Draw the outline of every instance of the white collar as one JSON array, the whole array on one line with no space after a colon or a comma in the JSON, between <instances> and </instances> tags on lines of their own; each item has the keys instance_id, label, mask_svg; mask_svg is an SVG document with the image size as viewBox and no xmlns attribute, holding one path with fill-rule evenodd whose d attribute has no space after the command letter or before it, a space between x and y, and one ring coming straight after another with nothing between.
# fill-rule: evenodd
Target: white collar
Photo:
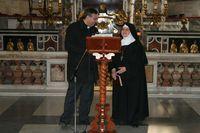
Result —
<instances>
[{"instance_id":1,"label":"white collar","mask_svg":"<svg viewBox=\"0 0 200 133\"><path fill-rule=\"evenodd\" d=\"M126 37L124 37L121 41L121 46L125 46L130 44L134 42L135 42L135 38L133 37L131 33Z\"/></svg>"}]
</instances>

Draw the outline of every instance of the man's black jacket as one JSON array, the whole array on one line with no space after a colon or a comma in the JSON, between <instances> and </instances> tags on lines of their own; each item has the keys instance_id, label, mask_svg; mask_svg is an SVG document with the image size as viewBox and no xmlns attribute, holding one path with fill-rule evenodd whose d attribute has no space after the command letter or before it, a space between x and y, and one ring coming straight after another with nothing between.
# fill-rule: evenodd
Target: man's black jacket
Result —
<instances>
[{"instance_id":1,"label":"man's black jacket","mask_svg":"<svg viewBox=\"0 0 200 133\"><path fill-rule=\"evenodd\" d=\"M76 68L78 63L79 63L81 57L84 53L86 49L86 37L89 36L94 35L98 31L96 27L87 27L87 25L82 21L78 21L69 25L69 26L66 31L65 45L65 49L66 49L68 53L67 72L67 78L69 82L72 78L75 72L75 68ZM89 78L92 78L92 80L95 80L97 76L97 67L94 56L90 55L87 52L85 56L84 56L82 61L80 65L76 74L77 76L77 82L81 83L85 83L89 81Z\"/></svg>"}]
</instances>

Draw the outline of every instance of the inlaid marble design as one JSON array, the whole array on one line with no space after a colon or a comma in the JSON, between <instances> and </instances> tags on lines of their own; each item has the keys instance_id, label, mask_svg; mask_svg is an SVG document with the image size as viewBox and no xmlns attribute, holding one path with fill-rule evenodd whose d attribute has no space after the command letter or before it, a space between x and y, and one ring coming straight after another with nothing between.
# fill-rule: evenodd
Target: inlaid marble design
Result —
<instances>
[{"instance_id":1,"label":"inlaid marble design","mask_svg":"<svg viewBox=\"0 0 200 133\"><path fill-rule=\"evenodd\" d=\"M118 133L181 133L178 128L177 126L158 125L157 125L152 125L148 126L142 126L138 128L134 128L129 126L116 126L116 129ZM58 125L52 124L28 124L24 126L23 127L20 131L20 133L47 133L45 132L52 133L73 133L73 127L64 128L60 128ZM78 124L77 129L79 132L84 131L85 126L81 125L79 125ZM87 127L87 130L89 130L89 127Z\"/></svg>"},{"instance_id":2,"label":"inlaid marble design","mask_svg":"<svg viewBox=\"0 0 200 133\"><path fill-rule=\"evenodd\" d=\"M73 126L71 126L67 128L60 128L60 126L55 124L28 124L23 126L19 133L74 133L73 128ZM148 127L144 126L142 126L139 128L135 128L128 126L116 126L116 129L118 133L147 133ZM86 127L83 125L79 125L78 124L77 129L79 132L83 132L85 128L88 132L89 128L88 126ZM155 125L154 127L150 127L150 131L149 129L148 133L162 133L157 131L158 132L154 132L156 128ZM168 129L168 131L173 131L174 129L175 128L168 126L170 127L164 128L163 126L163 129ZM180 133L175 131L176 132L168 132L171 133ZM166 133L168 133L167 131Z\"/></svg>"},{"instance_id":3,"label":"inlaid marble design","mask_svg":"<svg viewBox=\"0 0 200 133\"><path fill-rule=\"evenodd\" d=\"M65 73L66 69L65 68L65 64L51 64L50 70L51 68L50 72L51 80L51 82L64 82L65 80Z\"/></svg>"},{"instance_id":4,"label":"inlaid marble design","mask_svg":"<svg viewBox=\"0 0 200 133\"><path fill-rule=\"evenodd\" d=\"M41 97L32 96L27 97L0 97L0 110L7 105L4 104L8 104L6 108L0 115L0 131L3 133L14 133L18 132L23 133L62 133L66 132L69 133L73 133L73 129L74 127L73 122L68 126L64 128L58 125L59 119L63 108L64 102L64 96L55 96L47 97L39 96ZM200 127L200 119L199 108L199 99L192 99L170 98L157 98L149 98L149 107L150 115L139 127L135 127L124 125L117 125L116 129L118 133L173 133L199 133ZM95 113L95 105L98 101L98 94L99 93L95 92L94 98L91 109L90 115L90 119L92 119ZM89 130L89 126L82 125L78 125L77 128L80 133L85 130ZM112 103L112 93L108 92L107 99L108 103ZM12 101L11 103L7 101Z\"/></svg>"}]
</instances>

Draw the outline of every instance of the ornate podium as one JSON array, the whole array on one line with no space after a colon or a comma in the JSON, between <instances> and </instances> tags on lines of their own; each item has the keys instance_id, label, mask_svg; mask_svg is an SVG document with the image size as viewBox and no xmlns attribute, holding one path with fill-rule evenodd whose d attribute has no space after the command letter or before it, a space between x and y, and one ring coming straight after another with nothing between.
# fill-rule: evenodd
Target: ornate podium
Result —
<instances>
[{"instance_id":1,"label":"ornate podium","mask_svg":"<svg viewBox=\"0 0 200 133\"><path fill-rule=\"evenodd\" d=\"M97 111L98 111L94 119L90 124L90 128L89 133L112 133L116 132L115 127L115 125L108 115L107 113L109 110L109 104L106 103L106 78L108 70L108 62L112 61L111 60L111 57L115 55L113 54L116 53L120 52L121 46L120 37L87 37L86 40L87 48L88 52L94 55L99 63L98 68L99 66L99 80L100 86L99 93L99 102L96 106Z\"/></svg>"}]
</instances>

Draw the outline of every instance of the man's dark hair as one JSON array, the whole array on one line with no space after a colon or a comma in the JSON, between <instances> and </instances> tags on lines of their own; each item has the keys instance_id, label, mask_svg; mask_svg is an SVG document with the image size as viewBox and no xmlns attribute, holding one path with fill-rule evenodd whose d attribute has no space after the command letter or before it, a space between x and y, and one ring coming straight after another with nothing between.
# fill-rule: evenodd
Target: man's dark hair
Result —
<instances>
[{"instance_id":1,"label":"man's dark hair","mask_svg":"<svg viewBox=\"0 0 200 133\"><path fill-rule=\"evenodd\" d=\"M93 14L98 14L98 11L96 9L92 8L87 8L81 12L78 18L78 20L82 20L86 18L87 16L91 16Z\"/></svg>"}]
</instances>

